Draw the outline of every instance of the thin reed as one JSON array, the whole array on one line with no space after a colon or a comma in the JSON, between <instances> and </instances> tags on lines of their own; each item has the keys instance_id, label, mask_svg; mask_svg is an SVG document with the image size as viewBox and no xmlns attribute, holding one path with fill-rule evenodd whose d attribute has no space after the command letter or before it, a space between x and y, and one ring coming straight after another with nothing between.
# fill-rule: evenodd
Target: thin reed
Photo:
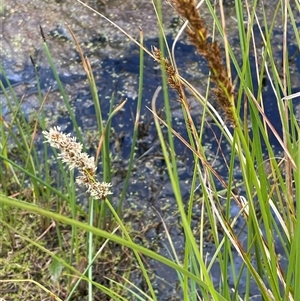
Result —
<instances>
[{"instance_id":1,"label":"thin reed","mask_svg":"<svg viewBox=\"0 0 300 301\"><path fill-rule=\"evenodd\" d=\"M224 2L176 0L167 3L182 22L171 47L167 42L165 22L169 12L161 0L152 0L153 8L157 18L158 44L147 49L144 42L146 31L139 30L140 38L136 40L114 22L79 0L85 9L82 14L95 13L119 30L140 48L139 63L138 101L130 113L133 118L132 139L129 157L121 163L126 166L121 189L114 177L116 173L112 154L115 141L113 134L113 119L127 109L125 99L115 105L115 96L111 94L108 115L105 119L92 67L70 26L66 25L72 36L84 70L94 105L97 136L95 151L92 155L85 145L85 130L79 127L42 30L44 49L72 123L73 133L65 132L57 125L47 125L44 106L50 91L43 91L40 86L37 67L32 59L37 80L40 109L34 116L33 126L29 124L21 108L23 99L19 99L9 81L2 66L0 87L11 113L9 119L1 114L0 125L0 181L0 220L3 230L1 245L4 255L1 261L0 285L6 289L13 283L26 283L35 296L60 300L78 300L85 297L89 300L172 300L252 300L256 299L293 301L300 299L300 245L299 207L300 197L300 184L299 119L296 104L299 93L293 93L296 61L297 55L289 46L290 41L300 48L297 13L300 9L300 3L281 0L275 3L271 18L265 5L259 1L234 1L236 39L232 39ZM196 86L184 78L182 67L176 59L176 44L180 40L194 48L210 70ZM145 105L155 128L151 134L157 138L160 151L148 159L137 156L138 134L142 110ZM145 173L142 179L147 191L155 190L159 192L148 199L137 191L135 172L144 164L147 168L158 159L161 165L160 184ZM144 58L147 54L154 60L152 68L161 67L161 79L149 105L143 103L149 70L145 69ZM280 27L281 36L280 58L273 40ZM88 209L77 202L83 196L76 191L78 184L86 189L83 193ZM16 261L22 271L13 273L9 270L10 262L20 258L21 263ZM181 104L182 122L175 124L179 114L173 110L175 104ZM44 267L39 281L30 271L40 266ZM146 220L144 213L151 211L158 223ZM184 146L184 154L192 160L183 161L178 145ZM271 107L278 115L278 120L274 121L268 111ZM18 150L18 158L12 157L11 144ZM195 111L191 102L196 102L202 108ZM181 172L189 167L188 177ZM41 157L40 141L44 142ZM13 182L18 191L12 191ZM141 206L144 212L136 212ZM100 182L101 166L103 176ZM159 110L163 105L163 115Z\"/></svg>"}]
</instances>

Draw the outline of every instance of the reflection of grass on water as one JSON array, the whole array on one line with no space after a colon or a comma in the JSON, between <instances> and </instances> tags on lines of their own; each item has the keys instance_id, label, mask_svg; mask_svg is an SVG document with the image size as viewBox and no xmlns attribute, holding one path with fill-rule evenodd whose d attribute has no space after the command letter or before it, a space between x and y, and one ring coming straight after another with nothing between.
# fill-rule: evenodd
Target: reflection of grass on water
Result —
<instances>
[{"instance_id":1,"label":"reflection of grass on water","mask_svg":"<svg viewBox=\"0 0 300 301\"><path fill-rule=\"evenodd\" d=\"M218 44L208 40L208 29L198 13L194 1L175 0L173 4L180 17L188 21L184 26L190 41L206 60L211 72L207 85L207 95L203 95L181 77L172 50L165 47L162 24L160 28L160 43L150 51L143 48L143 33L140 38L140 56L139 93L131 153L122 192L116 195L112 186L113 198L105 192L98 202L94 185L108 188L107 184L97 184L93 168L101 157L103 169L103 182L112 182L112 167L109 145L111 134L111 120L124 104L113 107L112 99L109 118L104 125L96 86L91 68L74 36L74 40L81 57L95 105L99 135L95 164L85 154L83 158L92 163L85 169L79 159L71 164L82 171L81 183L86 184L92 195L87 213L77 206L73 170L68 171L61 161L67 163L76 155L69 144L64 151L70 151L68 159L52 150L60 172L54 180L48 146L44 144L44 158L36 151L35 142L43 131L49 131L42 107L47 98L38 87L41 105L34 124L29 124L20 110L20 102L11 86L6 91L1 81L1 88L12 113L11 121L1 117L1 168L0 172L2 241L1 246L1 262L0 293L5 300L76 300L87 294L89 300L162 300L155 288L157 280L147 263L147 257L178 272L178 300L251 300L255 291L265 300L300 300L300 230L296 208L300 199L300 176L299 128L292 104L293 95L282 99L281 94L288 95L291 90L287 45L283 44L283 75L279 76L271 44L272 32L277 15L281 12L285 38L287 21L293 24L295 41L300 41L292 9L287 1L278 1L274 18L263 36L264 46L261 65L256 63L258 82L253 83L249 60L249 49L259 58L259 50L254 43L252 27L255 19L256 0L251 8L242 6L242 1L235 1L237 23L240 40L240 53L238 58L226 38L225 21L218 19L209 0L207 4L215 21L214 25L222 35L225 49L224 59ZM157 253L159 248L147 245L142 233L137 234L126 216L129 211L121 207L130 185L142 102L143 72L143 57L145 52L156 60L162 67L162 83L165 108L165 120L158 116L155 104L160 88L154 93L151 108L168 174L177 204L174 210L179 213L185 244L182 250L176 250L167 226L162 222L170 246L168 258ZM202 139L207 120L213 119L231 148L230 158L223 158L228 170L228 179L223 179L206 158L206 149ZM261 95L265 73L270 78L280 113L283 136L277 139L283 150L283 157L278 161L268 138L270 131L276 136L274 129L264 113L264 100ZM189 189L190 195L186 206L181 195L174 142L179 140L194 154L193 175ZM169 101L179 101L181 105L189 140L185 139L172 129L172 114ZM45 40L44 47L75 130L76 139L83 145L84 135L77 125ZM204 106L201 125L195 125L186 96L188 90ZM206 261L205 244L207 223L210 230L210 239L215 247L210 262ZM246 241L240 241L239 230L234 226L239 216L245 220ZM237 71L239 86L234 92L230 68L232 62ZM197 231L191 228L194 209L201 207ZM242 193L236 189L235 171L238 167L242 176ZM176 91L178 100L170 100L167 91L168 86ZM219 268L218 283L213 282L212 266ZM195 192L198 184L201 189L200 203L195 203ZM232 200L241 210L234 217L231 212ZM219 106L217 110L208 102L214 95ZM252 135L249 135L249 120L240 116L241 110L250 118ZM157 0L156 9L158 20L162 20L160 4ZM142 284L136 284L133 274L143 278ZM244 263L239 266L234 265L236 255ZM280 258L285 258L289 265L283 266ZM163 136L162 127L167 129L167 139ZM253 85L258 85L257 94L253 92ZM18 158L10 152L16 149ZM225 16L221 4L221 17ZM210 89L210 79L215 87ZM149 222L150 228L158 226ZM266 155L262 150L262 144L266 149ZM58 131L52 134L65 135ZM219 192L220 183L224 189Z\"/></svg>"}]
</instances>

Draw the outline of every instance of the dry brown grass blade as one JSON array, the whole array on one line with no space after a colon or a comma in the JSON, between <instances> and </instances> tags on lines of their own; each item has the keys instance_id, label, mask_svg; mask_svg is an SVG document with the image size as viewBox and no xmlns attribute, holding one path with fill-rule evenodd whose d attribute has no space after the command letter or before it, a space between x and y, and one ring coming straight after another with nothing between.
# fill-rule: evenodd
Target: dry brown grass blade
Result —
<instances>
[{"instance_id":1,"label":"dry brown grass blade","mask_svg":"<svg viewBox=\"0 0 300 301\"><path fill-rule=\"evenodd\" d=\"M79 54L83 65L83 67L86 73L89 83L91 83L92 78L91 71L92 71L89 65L87 60L84 56L82 49L75 35L70 27L67 23L65 23L74 41Z\"/></svg>"},{"instance_id":2,"label":"dry brown grass blade","mask_svg":"<svg viewBox=\"0 0 300 301\"><path fill-rule=\"evenodd\" d=\"M75 43L81 59L86 75L87 75L90 86L93 85L93 79L92 68L88 59L84 57L84 56L83 52L75 35L70 27L67 23L65 23ZM106 127L105 127L99 140L99 141L96 154L96 158L95 159L97 163L99 158L99 157L106 131ZM126 104L127 100L125 100L121 103L114 109L107 122L121 109Z\"/></svg>"},{"instance_id":3,"label":"dry brown grass blade","mask_svg":"<svg viewBox=\"0 0 300 301\"><path fill-rule=\"evenodd\" d=\"M0 115L0 122L2 122L5 128L9 129L9 127L8 123L7 123L2 115Z\"/></svg>"},{"instance_id":4,"label":"dry brown grass blade","mask_svg":"<svg viewBox=\"0 0 300 301\"><path fill-rule=\"evenodd\" d=\"M252 100L262 116L264 121L269 127L272 132L276 138L280 145L283 149L285 153L292 165L295 170L297 169L296 163L294 161L290 153L286 147L284 143L275 129L272 124L267 117L257 101L254 96L248 88L249 95L250 95Z\"/></svg>"},{"instance_id":5,"label":"dry brown grass blade","mask_svg":"<svg viewBox=\"0 0 300 301\"><path fill-rule=\"evenodd\" d=\"M161 87L158 87L154 94L151 105L152 109L146 106L147 109L153 114L154 118L158 120L169 130L190 150L198 157L203 165L209 169L212 173L219 181L223 186L225 189L229 189L227 184L218 173L205 159L201 153L201 152L192 147L190 143L183 138L179 133L172 128L169 128L167 123L162 119L159 116L156 111L156 100ZM235 195L232 190L231 193L230 191L232 197L240 207L240 205L239 196Z\"/></svg>"},{"instance_id":6,"label":"dry brown grass blade","mask_svg":"<svg viewBox=\"0 0 300 301\"><path fill-rule=\"evenodd\" d=\"M109 23L113 25L115 27L121 32L128 38L138 46L149 55L152 57L153 57L152 53L130 35L122 28L108 18L102 14L85 3L79 0L76 1L82 4L82 5L86 7L90 10L104 19Z\"/></svg>"}]
</instances>

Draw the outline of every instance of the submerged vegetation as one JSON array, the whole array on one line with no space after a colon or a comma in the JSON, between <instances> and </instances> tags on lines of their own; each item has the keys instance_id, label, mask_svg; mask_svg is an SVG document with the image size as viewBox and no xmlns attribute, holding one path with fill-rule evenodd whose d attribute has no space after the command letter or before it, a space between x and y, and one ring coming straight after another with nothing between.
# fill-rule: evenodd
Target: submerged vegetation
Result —
<instances>
[{"instance_id":1,"label":"submerged vegetation","mask_svg":"<svg viewBox=\"0 0 300 301\"><path fill-rule=\"evenodd\" d=\"M112 147L119 148L123 138L114 131L113 122L125 109L126 100L115 105L113 94L110 100L108 118L103 112L92 67L71 28L66 24L78 52L94 104L96 131L88 134L78 124L43 33L44 49L72 125L73 133L61 130L55 120L48 120L45 105L50 92L40 88L37 68L32 60L36 73L40 107L30 121L21 108L23 99L19 99L2 66L0 86L3 98L1 110L10 111L10 116L1 114L0 171L0 222L2 227L0 261L0 297L4 300L155 300L298 300L300 296L300 230L298 214L300 191L299 117L294 102L300 93L292 94L292 75L290 71L298 53L291 53L287 43L288 27L290 23L289 39L300 49L300 40L296 17L300 10L298 1L274 1L275 13L272 20L267 19L264 6L257 1L234 1L239 45L232 45L226 30L226 22L222 0L212 7L211 1L175 0L168 4L177 13L182 23L172 47L166 43L161 0L152 2L157 18L159 42L150 49L146 48L142 29L138 41L102 14L89 8L139 46L139 82L136 108L126 116L134 116L130 155L120 166L120 158L112 155ZM147 84L143 61L148 54L161 69L161 81L153 95L151 107L147 107L156 130L161 164L159 171L164 187L144 171L139 171L144 154L137 158L138 143L149 129L141 118L143 102L143 89ZM182 76L176 62L175 45L179 38L192 44L209 69L205 95ZM189 180L181 184L179 144L183 145L186 153L192 153ZM135 185L137 173L151 194L151 200L162 197L160 209L144 202ZM277 20L281 19L282 37L282 64L278 65L272 37ZM207 128L218 143L212 160L205 139ZM265 112L270 102L275 104L280 116L275 125ZM176 124L171 102L178 102L181 106L182 123ZM210 27L200 12L204 5L208 8L215 22ZM263 90L267 78L274 99L265 99ZM191 99L201 105L201 112L192 112ZM159 190L171 190L174 203L169 202L170 194L163 198ZM225 168L226 174L220 172L214 163L217 159ZM259 34L263 44L262 50L257 47L255 34ZM164 110L158 110L157 102L163 98ZM79 190L77 184L85 186L88 192ZM262 19L257 18L257 9L262 10ZM152 158L146 160L145 166L152 165ZM177 94L168 93L169 88ZM156 215L151 217L150 210Z\"/></svg>"}]
</instances>

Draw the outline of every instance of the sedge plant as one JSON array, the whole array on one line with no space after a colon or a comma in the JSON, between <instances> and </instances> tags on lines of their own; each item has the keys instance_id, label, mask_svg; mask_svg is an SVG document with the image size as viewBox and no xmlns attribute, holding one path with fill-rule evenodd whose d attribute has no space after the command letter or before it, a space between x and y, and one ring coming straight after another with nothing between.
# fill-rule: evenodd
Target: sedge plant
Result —
<instances>
[{"instance_id":1,"label":"sedge plant","mask_svg":"<svg viewBox=\"0 0 300 301\"><path fill-rule=\"evenodd\" d=\"M170 6L184 22L175 40L187 38L199 55L205 60L210 71L205 96L180 75L176 62L175 46L170 50L166 42L161 0L152 1L158 22L159 44L147 50L141 40L137 41L116 24L98 12L94 11L120 30L141 48L141 61L144 54L151 56L162 69L162 87L155 91L149 110L153 116L168 175L176 201L185 240L183 257L176 249L174 240L162 218L166 236L169 242L169 257L158 254L134 242L122 219L121 206L116 210L107 196L114 192L109 177L104 176L104 182L97 182L95 171L95 161L84 152L80 135L76 129L79 143L56 127L46 130L45 124L41 123L47 141L61 152L55 160L65 162L71 169L78 168L77 183L85 185L91 196L88 224L48 210L41 206L7 197L5 186L1 198L1 221L11 235L16 230L8 221L6 208L13 207L51 219L88 233L88 258L85 267L75 272L70 261L59 258L23 234L24 239L43 251L67 268L68 272L89 283L88 289L90 301L95 287L115 300L159 300L141 256L146 256L177 271L181 300L251 300L253 287L264 300L296 300L300 298L299 286L300 268L298 211L300 196L300 176L299 127L293 102L297 94L292 95L292 76L290 69L293 62L287 46L288 24L291 24L293 37L299 48L300 42L295 11L300 9L299 3L281 0L276 2L273 19L269 19L263 6L257 0L252 2L235 0L235 15L240 45L232 45L228 31L222 1L213 7L211 1L177 0L171 1ZM93 272L92 268L96 258L94 237L106 239L132 250L147 284L147 292L142 290L124 274L123 281L110 280L110 284L127 294L119 293L92 280ZM30 129L19 125L19 120L14 118L7 133L5 123L1 122L1 158L8 173L19 170L32 179L34 190L42 184L67 202L67 198L51 185L35 175L38 158L28 143L19 146L26 161L24 167L10 159L6 147L8 138L16 140L12 127L13 123L22 133L21 138L31 133ZM217 170L208 158L205 145L205 128L213 128L213 122L231 151L227 158L220 143L219 153L228 172L226 177ZM193 172L189 198L185 204L181 190L175 143L183 143L193 155ZM121 230L122 236L93 224L93 202L110 212ZM275 126L267 116L266 109L268 100L264 99L263 88L264 78L268 79L279 112L282 134L277 133ZM187 132L188 140L172 126L171 101L180 102L185 125L182 130ZM278 18L282 24L282 71L277 65L272 37ZM202 193L199 199L201 213L198 238L192 228L193 211L196 205L195 192L199 188ZM192 95L203 107L203 115L200 125L195 118L186 95ZM82 62L87 73L95 104L99 103L96 87L88 60L82 56ZM207 262L205 246L207 220L215 249ZM166 118L162 118L157 112L157 102L162 89ZM99 108L97 118L100 137L105 137L106 133ZM209 11L214 21L212 29L200 13L205 9ZM279 155L274 151L271 141L271 135L275 138L282 151ZM246 239L241 241L241 231L235 225L242 219ZM217 267L220 272L217 283L213 281L212 272ZM107 140L104 140L102 155L109 157ZM120 200L124 199L131 168L130 167ZM263 49L258 48L255 36L258 32L262 40ZM20 114L19 103L15 96L16 106L11 108L15 115ZM141 105L143 80L141 76L138 113ZM240 210L233 216L231 209L233 201ZM176 100L169 98L168 89L175 90ZM236 183L236 169L240 171L240 183ZM237 72L237 80L232 79L232 67ZM243 264L235 265L235 259L238 255ZM59 163L61 173L67 176L63 165ZM285 258L289 265L283 266L280 258ZM254 56L254 76L250 54ZM134 160L134 148L133 144L130 163ZM70 196L75 186L68 185ZM98 156L103 143L100 139ZM221 44L216 41L217 36L221 37ZM263 12L259 18L257 13L259 9ZM255 24L259 32L252 30ZM163 134L166 129L168 140ZM13 88L9 86L9 90L13 94ZM229 284L230 273L233 280Z\"/></svg>"}]
</instances>

